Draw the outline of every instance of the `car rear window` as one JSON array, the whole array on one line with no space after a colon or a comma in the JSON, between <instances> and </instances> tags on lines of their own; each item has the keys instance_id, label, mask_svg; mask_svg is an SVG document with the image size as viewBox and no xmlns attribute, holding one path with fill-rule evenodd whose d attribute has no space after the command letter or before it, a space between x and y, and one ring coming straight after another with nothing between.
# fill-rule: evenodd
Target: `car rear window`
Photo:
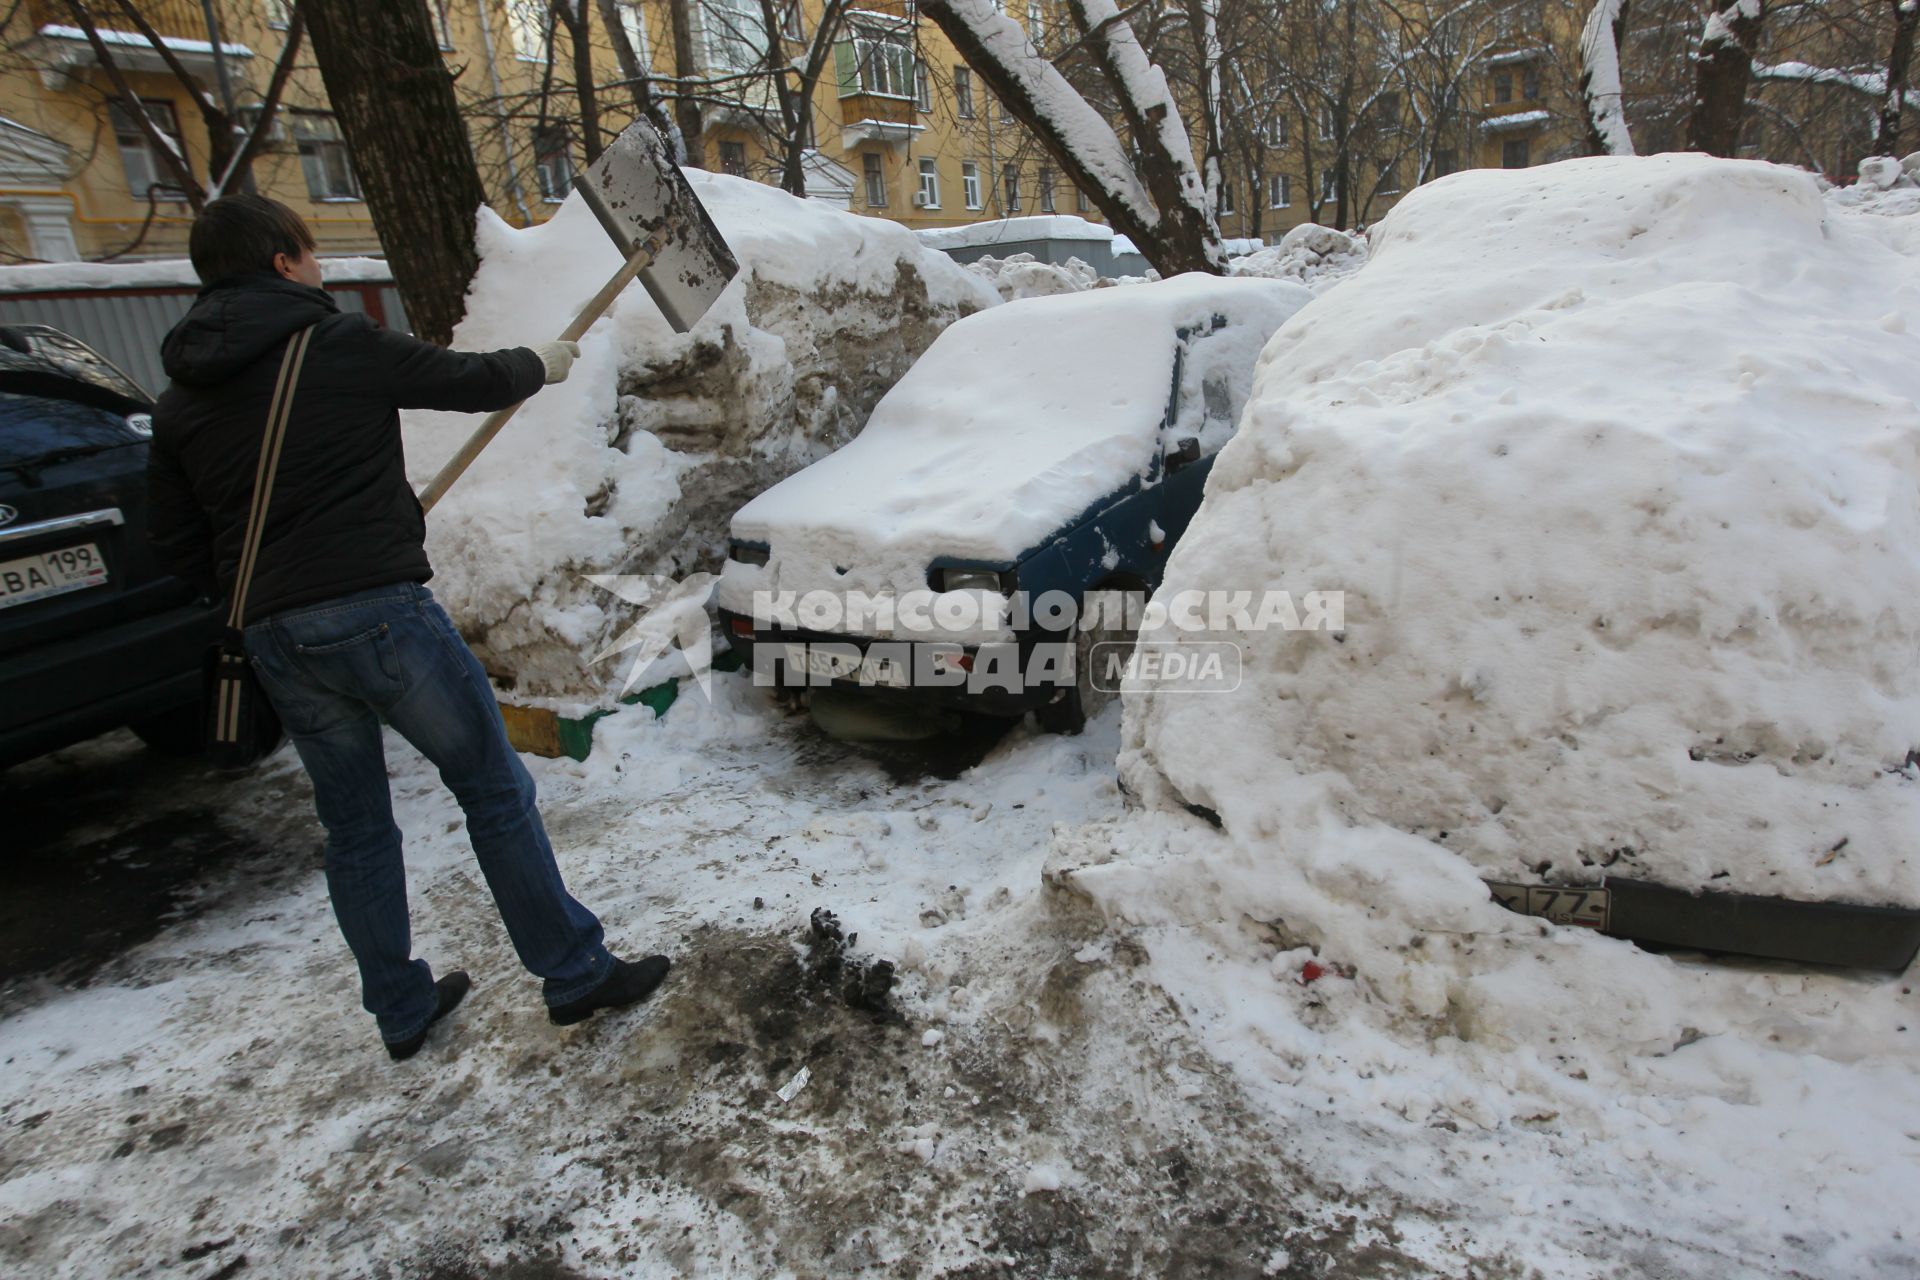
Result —
<instances>
[{"instance_id":1,"label":"car rear window","mask_svg":"<svg viewBox=\"0 0 1920 1280\"><path fill-rule=\"evenodd\" d=\"M43 325L0 326L0 391L73 400L123 412L150 412L151 396L114 364L75 337Z\"/></svg>"},{"instance_id":2,"label":"car rear window","mask_svg":"<svg viewBox=\"0 0 1920 1280\"><path fill-rule=\"evenodd\" d=\"M112 410L69 400L0 392L0 468L33 465L53 454L68 451L90 452L137 443L146 438L125 416Z\"/></svg>"}]
</instances>

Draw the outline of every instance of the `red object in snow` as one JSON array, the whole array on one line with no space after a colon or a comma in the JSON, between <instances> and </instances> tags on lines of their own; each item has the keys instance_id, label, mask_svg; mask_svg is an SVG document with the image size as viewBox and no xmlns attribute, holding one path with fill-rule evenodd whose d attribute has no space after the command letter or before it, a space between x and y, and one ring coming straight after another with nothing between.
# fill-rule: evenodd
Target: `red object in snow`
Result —
<instances>
[{"instance_id":1,"label":"red object in snow","mask_svg":"<svg viewBox=\"0 0 1920 1280\"><path fill-rule=\"evenodd\" d=\"M1300 974L1300 981L1303 986L1309 984L1326 975L1327 969L1316 960L1308 960L1303 964Z\"/></svg>"}]
</instances>

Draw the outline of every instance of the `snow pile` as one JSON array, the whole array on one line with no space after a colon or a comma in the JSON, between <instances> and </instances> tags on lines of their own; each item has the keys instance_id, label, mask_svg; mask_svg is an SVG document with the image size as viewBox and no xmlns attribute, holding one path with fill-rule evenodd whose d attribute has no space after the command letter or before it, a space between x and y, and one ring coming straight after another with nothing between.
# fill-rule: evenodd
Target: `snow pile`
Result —
<instances>
[{"instance_id":1,"label":"snow pile","mask_svg":"<svg viewBox=\"0 0 1920 1280\"><path fill-rule=\"evenodd\" d=\"M437 574L433 587L491 669L514 673L519 691L585 697L618 672L585 666L624 620L611 597L580 580L583 573L681 573L712 567L720 559L727 518L746 499L854 435L875 403L949 322L999 299L977 279L894 223L847 214L744 179L689 171L696 191L741 262L742 272L690 334L676 335L636 283L588 333L570 380L534 396L432 513L428 546ZM483 209L478 237L481 262L454 345L482 350L550 339L620 265L616 250L577 195L542 226L518 231ZM410 472L422 484L474 427L471 416L417 412L405 415Z\"/></svg>"},{"instance_id":2,"label":"snow pile","mask_svg":"<svg viewBox=\"0 0 1920 1280\"><path fill-rule=\"evenodd\" d=\"M1780 1166L1823 1169L1806 1200L1847 1222L1896 1223L1916 1181L1911 1133L1915 1000L1897 979L1783 975L1679 962L1495 908L1482 879L1589 885L1605 874L1682 886L1872 903L1920 904L1920 774L1905 762L1920 733L1920 469L1920 245L1912 225L1834 207L1805 173L1759 163L1670 154L1459 174L1414 191L1378 228L1369 267L1285 326L1267 348L1242 428L1222 453L1161 589L1344 590L1343 630L1240 632L1245 678L1233 694L1129 693L1121 773L1145 813L1060 837L1048 881L1143 937L1159 977L1284 1109L1307 1110L1336 1096L1414 1126L1472 1124L1510 1142L1616 1140L1674 1174L1758 1190ZM1746 1121L1752 1105L1797 1098L1793 1134ZM1847 1154L1800 1164L1805 1143Z\"/></svg>"},{"instance_id":3,"label":"snow pile","mask_svg":"<svg viewBox=\"0 0 1920 1280\"><path fill-rule=\"evenodd\" d=\"M1357 272L1367 261L1367 240L1362 233L1349 233L1312 223L1302 223L1288 231L1277 244L1234 259L1228 265L1229 274L1298 281L1320 292Z\"/></svg>"},{"instance_id":4,"label":"snow pile","mask_svg":"<svg viewBox=\"0 0 1920 1280\"><path fill-rule=\"evenodd\" d=\"M1846 207L1887 216L1903 216L1920 213L1920 151L1900 159L1888 156L1870 157L1860 162L1858 181L1854 186L1831 192L1830 199Z\"/></svg>"},{"instance_id":5,"label":"snow pile","mask_svg":"<svg viewBox=\"0 0 1920 1280\"><path fill-rule=\"evenodd\" d=\"M1039 261L1031 253L1018 253L1003 259L983 257L967 265L967 269L995 289L1004 301L1077 292L1096 287L1101 279L1093 267L1078 258L1069 258L1065 265Z\"/></svg>"},{"instance_id":6,"label":"snow pile","mask_svg":"<svg viewBox=\"0 0 1920 1280\"><path fill-rule=\"evenodd\" d=\"M748 503L733 521L736 537L770 543L770 562L761 570L730 562L723 574L723 602L758 588L920 591L930 559L942 555L989 561L1013 561L1101 499L1151 470L1162 435L1181 329L1201 329L1193 357L1183 360L1173 435L1207 436L1208 379L1221 383L1215 402L1243 403L1261 346L1311 295L1285 284L1190 274L1166 281L1009 303L951 326L884 400L856 441Z\"/></svg>"}]
</instances>

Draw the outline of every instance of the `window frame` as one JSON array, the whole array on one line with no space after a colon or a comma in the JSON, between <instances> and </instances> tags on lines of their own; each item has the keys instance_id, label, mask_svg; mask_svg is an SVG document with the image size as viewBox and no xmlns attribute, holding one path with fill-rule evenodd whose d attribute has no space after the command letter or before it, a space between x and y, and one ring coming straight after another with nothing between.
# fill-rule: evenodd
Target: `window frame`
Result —
<instances>
[{"instance_id":1,"label":"window frame","mask_svg":"<svg viewBox=\"0 0 1920 1280\"><path fill-rule=\"evenodd\" d=\"M871 208L886 208L890 205L882 157L873 151L861 152L862 162L862 174L867 206Z\"/></svg>"},{"instance_id":2,"label":"window frame","mask_svg":"<svg viewBox=\"0 0 1920 1280\"><path fill-rule=\"evenodd\" d=\"M984 209L983 197L977 161L962 161L963 202L966 209L976 211Z\"/></svg>"},{"instance_id":3,"label":"window frame","mask_svg":"<svg viewBox=\"0 0 1920 1280\"><path fill-rule=\"evenodd\" d=\"M173 180L171 172L138 122L126 112L124 105L117 96L108 100L109 117L130 195L139 200L148 200L150 191L155 202L186 203L189 197ZM174 142L191 176L192 168L191 156L180 130L178 109L172 99L142 97L137 100L158 130ZM139 188L128 162L130 144L149 173L145 188Z\"/></svg>"},{"instance_id":4,"label":"window frame","mask_svg":"<svg viewBox=\"0 0 1920 1280\"><path fill-rule=\"evenodd\" d=\"M935 158L922 156L918 161L919 194L924 198L920 207L928 209L941 209L941 197L938 164Z\"/></svg>"},{"instance_id":5,"label":"window frame","mask_svg":"<svg viewBox=\"0 0 1920 1280\"><path fill-rule=\"evenodd\" d=\"M1016 162L1003 163L1002 184L1003 210L1007 215L1017 214L1021 211L1020 168Z\"/></svg>"}]
</instances>

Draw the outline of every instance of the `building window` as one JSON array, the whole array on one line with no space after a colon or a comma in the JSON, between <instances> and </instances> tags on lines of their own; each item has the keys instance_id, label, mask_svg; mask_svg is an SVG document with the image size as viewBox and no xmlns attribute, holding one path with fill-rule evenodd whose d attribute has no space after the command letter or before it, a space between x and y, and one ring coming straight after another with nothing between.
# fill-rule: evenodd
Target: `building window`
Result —
<instances>
[{"instance_id":1,"label":"building window","mask_svg":"<svg viewBox=\"0 0 1920 1280\"><path fill-rule=\"evenodd\" d=\"M509 32L517 58L528 61L544 62L548 60L549 34L553 20L548 4L543 0L509 0L506 7Z\"/></svg>"},{"instance_id":2,"label":"building window","mask_svg":"<svg viewBox=\"0 0 1920 1280\"><path fill-rule=\"evenodd\" d=\"M786 0L779 12L780 31L782 35L789 40L802 43L806 38L805 22L800 0ZM633 0L637 8L640 0Z\"/></svg>"},{"instance_id":3,"label":"building window","mask_svg":"<svg viewBox=\"0 0 1920 1280\"><path fill-rule=\"evenodd\" d=\"M1441 149L1434 152L1433 165L1434 177L1443 177L1458 171L1460 167L1456 149Z\"/></svg>"},{"instance_id":4,"label":"building window","mask_svg":"<svg viewBox=\"0 0 1920 1280\"><path fill-rule=\"evenodd\" d=\"M914 67L914 93L917 110L929 113L932 109L932 97L929 70L925 61L916 61Z\"/></svg>"},{"instance_id":5,"label":"building window","mask_svg":"<svg viewBox=\"0 0 1920 1280\"><path fill-rule=\"evenodd\" d=\"M1219 189L1217 214L1224 216L1232 216L1235 212L1233 189L1232 184L1223 182Z\"/></svg>"},{"instance_id":6,"label":"building window","mask_svg":"<svg viewBox=\"0 0 1920 1280\"><path fill-rule=\"evenodd\" d=\"M983 206L981 184L976 162L967 161L962 163L963 193L965 207L970 210L980 210Z\"/></svg>"},{"instance_id":7,"label":"building window","mask_svg":"<svg viewBox=\"0 0 1920 1280\"><path fill-rule=\"evenodd\" d=\"M1399 93L1392 91L1382 93L1376 98L1373 108L1373 118L1379 131L1390 133L1398 130L1401 124L1402 114Z\"/></svg>"},{"instance_id":8,"label":"building window","mask_svg":"<svg viewBox=\"0 0 1920 1280\"><path fill-rule=\"evenodd\" d=\"M1285 115L1277 115L1266 122L1261 132L1262 140L1267 147L1278 148L1283 147L1287 144L1289 135L1288 120Z\"/></svg>"},{"instance_id":9,"label":"building window","mask_svg":"<svg viewBox=\"0 0 1920 1280\"><path fill-rule=\"evenodd\" d=\"M1495 103L1509 103L1513 101L1513 79L1511 71L1503 69L1495 71L1493 79L1493 98Z\"/></svg>"},{"instance_id":10,"label":"building window","mask_svg":"<svg viewBox=\"0 0 1920 1280\"><path fill-rule=\"evenodd\" d=\"M1042 212L1050 214L1056 212L1054 170L1049 166L1041 166L1038 171L1037 184L1039 207Z\"/></svg>"},{"instance_id":11,"label":"building window","mask_svg":"<svg viewBox=\"0 0 1920 1280\"><path fill-rule=\"evenodd\" d=\"M1045 33L1042 9L1037 0L1028 0L1026 7L1027 20L1026 25L1026 34L1037 51L1041 51Z\"/></svg>"},{"instance_id":12,"label":"building window","mask_svg":"<svg viewBox=\"0 0 1920 1280\"><path fill-rule=\"evenodd\" d=\"M185 199L172 169L159 154L134 118L126 113L119 102L109 102L109 108L121 158L131 194L144 201L155 188L155 199ZM159 132L171 140L183 158L186 154L173 104L165 100L141 99L142 105Z\"/></svg>"},{"instance_id":13,"label":"building window","mask_svg":"<svg viewBox=\"0 0 1920 1280\"><path fill-rule=\"evenodd\" d=\"M1522 75L1522 91L1525 99L1531 101L1539 99L1541 95L1541 73L1537 64L1530 63L1524 69Z\"/></svg>"},{"instance_id":14,"label":"building window","mask_svg":"<svg viewBox=\"0 0 1920 1280\"><path fill-rule=\"evenodd\" d=\"M1530 139L1520 138L1505 141L1502 146L1502 167L1509 169L1528 168L1530 161Z\"/></svg>"},{"instance_id":15,"label":"building window","mask_svg":"<svg viewBox=\"0 0 1920 1280\"><path fill-rule=\"evenodd\" d=\"M1336 130L1336 123L1332 106L1324 103L1318 110L1319 139L1323 141L1329 141L1334 138Z\"/></svg>"},{"instance_id":16,"label":"building window","mask_svg":"<svg viewBox=\"0 0 1920 1280\"><path fill-rule=\"evenodd\" d=\"M1009 214L1018 213L1021 207L1020 198L1019 170L1016 164L1009 163L1003 166L1004 211Z\"/></svg>"},{"instance_id":17,"label":"building window","mask_svg":"<svg viewBox=\"0 0 1920 1280\"><path fill-rule=\"evenodd\" d=\"M919 182L919 198L917 202L921 207L936 209L940 207L939 177L936 160L930 157L923 157L918 160Z\"/></svg>"},{"instance_id":18,"label":"building window","mask_svg":"<svg viewBox=\"0 0 1920 1280\"><path fill-rule=\"evenodd\" d=\"M867 203L872 207L885 207L888 202L881 157L877 154L869 152L863 154L862 161Z\"/></svg>"},{"instance_id":19,"label":"building window","mask_svg":"<svg viewBox=\"0 0 1920 1280\"><path fill-rule=\"evenodd\" d=\"M745 144L737 141L723 141L719 143L720 159L720 167L723 172L738 177L747 177Z\"/></svg>"},{"instance_id":20,"label":"building window","mask_svg":"<svg viewBox=\"0 0 1920 1280\"><path fill-rule=\"evenodd\" d=\"M964 66L956 66L953 71L953 86L956 117L963 119L971 119L974 115L974 108L971 72L969 68Z\"/></svg>"},{"instance_id":21,"label":"building window","mask_svg":"<svg viewBox=\"0 0 1920 1280\"><path fill-rule=\"evenodd\" d=\"M1322 203L1337 201L1338 195L1336 176L1332 169L1322 171L1321 198Z\"/></svg>"},{"instance_id":22,"label":"building window","mask_svg":"<svg viewBox=\"0 0 1920 1280\"><path fill-rule=\"evenodd\" d=\"M291 124L310 196L316 200L357 200L362 196L351 163L349 152L333 116L301 113L292 115Z\"/></svg>"},{"instance_id":23,"label":"building window","mask_svg":"<svg viewBox=\"0 0 1920 1280\"><path fill-rule=\"evenodd\" d=\"M618 8L622 28L639 65L643 69L651 65L650 48L643 7L639 0L620 0Z\"/></svg>"},{"instance_id":24,"label":"building window","mask_svg":"<svg viewBox=\"0 0 1920 1280\"><path fill-rule=\"evenodd\" d=\"M1287 208L1291 205L1290 176L1285 174L1270 175L1268 184L1269 192L1269 203L1271 208Z\"/></svg>"},{"instance_id":25,"label":"building window","mask_svg":"<svg viewBox=\"0 0 1920 1280\"><path fill-rule=\"evenodd\" d=\"M1084 192L1076 190L1075 195L1076 206L1077 212L1084 215L1090 211L1091 207L1090 201Z\"/></svg>"},{"instance_id":26,"label":"building window","mask_svg":"<svg viewBox=\"0 0 1920 1280\"><path fill-rule=\"evenodd\" d=\"M840 82L840 97L863 93L911 99L915 96L915 61L910 27L867 21L850 24L850 38L835 45L836 68ZM742 3L757 3L757 0L738 0Z\"/></svg>"},{"instance_id":27,"label":"building window","mask_svg":"<svg viewBox=\"0 0 1920 1280\"><path fill-rule=\"evenodd\" d=\"M755 69L766 59L770 41L759 0L703 0L698 11L705 38L704 42L708 71L743 72Z\"/></svg>"},{"instance_id":28,"label":"building window","mask_svg":"<svg viewBox=\"0 0 1920 1280\"><path fill-rule=\"evenodd\" d=\"M1397 194L1400 190L1396 164L1392 160L1379 162L1378 177L1375 191L1377 195L1386 195Z\"/></svg>"},{"instance_id":29,"label":"building window","mask_svg":"<svg viewBox=\"0 0 1920 1280\"><path fill-rule=\"evenodd\" d=\"M562 125L549 125L536 130L534 138L535 166L538 183L542 197L550 202L564 200L571 190L573 172L566 127Z\"/></svg>"}]
</instances>

